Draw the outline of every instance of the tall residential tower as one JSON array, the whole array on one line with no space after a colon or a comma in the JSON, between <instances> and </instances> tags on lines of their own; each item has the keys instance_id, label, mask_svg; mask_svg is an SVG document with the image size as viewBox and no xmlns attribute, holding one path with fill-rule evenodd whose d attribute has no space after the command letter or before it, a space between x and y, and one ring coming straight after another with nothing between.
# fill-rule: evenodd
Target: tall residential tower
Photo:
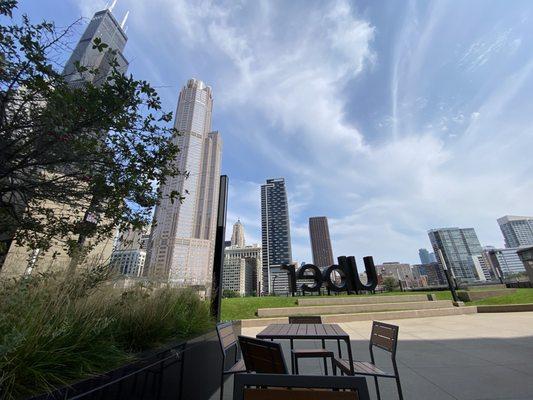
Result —
<instances>
[{"instance_id":1,"label":"tall residential tower","mask_svg":"<svg viewBox=\"0 0 533 400\"><path fill-rule=\"evenodd\" d=\"M497 221L499 225L505 240L505 248L516 248L522 246L533 245L533 217L519 216L511 216L507 215L498 219Z\"/></svg>"},{"instance_id":2,"label":"tall residential tower","mask_svg":"<svg viewBox=\"0 0 533 400\"><path fill-rule=\"evenodd\" d=\"M313 264L319 267L324 267L332 265L334 262L327 217L323 216L318 217L309 217L309 229L313 259Z\"/></svg>"},{"instance_id":3,"label":"tall residential tower","mask_svg":"<svg viewBox=\"0 0 533 400\"><path fill-rule=\"evenodd\" d=\"M261 211L262 233L262 245L263 283L262 292L272 294L288 292L288 276L286 272L280 269L281 264L288 264L292 263L292 258L288 204L284 178L268 179L265 184L261 186Z\"/></svg>"},{"instance_id":4,"label":"tall residential tower","mask_svg":"<svg viewBox=\"0 0 533 400\"><path fill-rule=\"evenodd\" d=\"M152 279L166 281L179 286L201 285L209 288L211 284L212 265L213 261L221 160L221 139L219 133L211 131L212 97L211 88L199 80L190 79L180 92L174 128L181 133L176 140L180 151L175 161L179 171L188 173L168 179L160 189L160 204L156 207L153 226L149 244L145 274ZM183 202L170 200L170 195L174 190L186 197Z\"/></svg>"},{"instance_id":5,"label":"tall residential tower","mask_svg":"<svg viewBox=\"0 0 533 400\"><path fill-rule=\"evenodd\" d=\"M467 228L463 229L457 228L442 228L440 229L433 229L427 232L434 251L436 255L441 250L445 262L448 268L450 268L456 277L465 280L478 280L482 279L476 270L475 260L482 254L482 249L474 228ZM437 256L437 260L441 268L443 267L441 259Z\"/></svg>"}]
</instances>

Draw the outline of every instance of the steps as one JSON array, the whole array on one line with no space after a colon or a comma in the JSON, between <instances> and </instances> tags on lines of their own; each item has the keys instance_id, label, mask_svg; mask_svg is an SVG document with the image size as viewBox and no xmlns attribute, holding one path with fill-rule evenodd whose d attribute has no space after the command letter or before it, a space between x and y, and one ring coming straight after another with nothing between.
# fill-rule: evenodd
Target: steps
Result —
<instances>
[{"instance_id":1,"label":"steps","mask_svg":"<svg viewBox=\"0 0 533 400\"><path fill-rule=\"evenodd\" d=\"M257 315L261 318L266 317L282 317L292 315L316 315L339 314L343 314L362 313L388 311L411 310L433 309L448 308L453 307L452 301L447 300L435 301L429 301L403 302L389 302L385 303L381 302L374 303L360 304L323 305L276 308L266 308L258 309Z\"/></svg>"},{"instance_id":2,"label":"steps","mask_svg":"<svg viewBox=\"0 0 533 400\"><path fill-rule=\"evenodd\" d=\"M357 304L395 303L406 302L422 302L430 300L430 296L434 296L431 294L417 294L415 295L402 295L380 296L351 296L347 297L335 296L327 297L329 296L310 296L307 298L299 298L297 302L299 306L311 306L334 305Z\"/></svg>"},{"instance_id":3,"label":"steps","mask_svg":"<svg viewBox=\"0 0 533 400\"><path fill-rule=\"evenodd\" d=\"M255 327L278 323L288 323L288 316L299 315L321 315L324 323L336 323L371 320L393 320L397 319L469 314L477 313L477 307L455 304L450 300L436 300L435 294L405 294L407 295L339 296L308 296L298 298L296 307L270 308L259 308L256 315L260 318L242 320L242 327Z\"/></svg>"},{"instance_id":4,"label":"steps","mask_svg":"<svg viewBox=\"0 0 533 400\"><path fill-rule=\"evenodd\" d=\"M477 307L473 306L465 306L461 307L453 307L430 309L407 310L374 312L343 314L339 314L323 315L323 323L337 323L372 320L378 320L383 321L410 318L437 317L440 316L461 315L477 313ZM242 328L255 327L260 327L272 324L277 324L288 323L288 317L276 317L274 318L268 318L246 319L241 321ZM293 306L293 309L298 308Z\"/></svg>"}]
</instances>

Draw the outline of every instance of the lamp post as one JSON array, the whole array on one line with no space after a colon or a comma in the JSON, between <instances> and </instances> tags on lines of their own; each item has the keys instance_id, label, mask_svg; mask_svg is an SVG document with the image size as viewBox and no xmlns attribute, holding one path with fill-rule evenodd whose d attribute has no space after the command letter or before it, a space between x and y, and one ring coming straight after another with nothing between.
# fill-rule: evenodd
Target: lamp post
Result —
<instances>
[{"instance_id":1,"label":"lamp post","mask_svg":"<svg viewBox=\"0 0 533 400\"><path fill-rule=\"evenodd\" d=\"M442 253L441 249L437 249L437 254L441 262L448 284L450 291L451 291L454 302L458 302L460 300L459 299L455 290L455 288L452 282L449 271Z\"/></svg>"}]
</instances>

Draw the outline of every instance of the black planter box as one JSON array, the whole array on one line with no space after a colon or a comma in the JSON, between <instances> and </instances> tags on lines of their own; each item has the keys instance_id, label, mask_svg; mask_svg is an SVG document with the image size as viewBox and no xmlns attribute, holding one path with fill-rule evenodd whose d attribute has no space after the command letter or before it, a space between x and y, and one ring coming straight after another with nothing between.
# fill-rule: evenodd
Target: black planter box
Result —
<instances>
[{"instance_id":1,"label":"black planter box","mask_svg":"<svg viewBox=\"0 0 533 400\"><path fill-rule=\"evenodd\" d=\"M152 399L195 400L210 399L219 388L222 358L216 330L187 341L175 343L157 350L143 353L138 360L109 372L78 382L50 393L34 397L27 400L102 399L132 400L141 399L148 400Z\"/></svg>"}]
</instances>

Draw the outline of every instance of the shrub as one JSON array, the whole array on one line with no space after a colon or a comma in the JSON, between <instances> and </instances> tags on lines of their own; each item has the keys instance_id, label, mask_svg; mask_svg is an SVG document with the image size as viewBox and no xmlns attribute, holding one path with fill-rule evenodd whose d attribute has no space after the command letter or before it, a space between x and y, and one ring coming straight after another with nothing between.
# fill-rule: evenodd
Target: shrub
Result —
<instances>
[{"instance_id":1,"label":"shrub","mask_svg":"<svg viewBox=\"0 0 533 400\"><path fill-rule=\"evenodd\" d=\"M62 275L52 274L28 277L0 283L0 393L7 399L24 397L48 391L54 388L116 367L123 363L134 359L136 353L176 339L186 338L207 331L212 325L207 304L199 299L195 292L184 289L169 288L137 287L125 291L113 288L105 271L96 270L68 278Z\"/></svg>"},{"instance_id":2,"label":"shrub","mask_svg":"<svg viewBox=\"0 0 533 400\"><path fill-rule=\"evenodd\" d=\"M222 297L225 298L234 298L241 297L239 293L237 291L225 289L223 291Z\"/></svg>"},{"instance_id":3,"label":"shrub","mask_svg":"<svg viewBox=\"0 0 533 400\"><path fill-rule=\"evenodd\" d=\"M399 287L399 283L398 280L393 277L385 277L383 280L383 285L386 291L395 291Z\"/></svg>"}]
</instances>

